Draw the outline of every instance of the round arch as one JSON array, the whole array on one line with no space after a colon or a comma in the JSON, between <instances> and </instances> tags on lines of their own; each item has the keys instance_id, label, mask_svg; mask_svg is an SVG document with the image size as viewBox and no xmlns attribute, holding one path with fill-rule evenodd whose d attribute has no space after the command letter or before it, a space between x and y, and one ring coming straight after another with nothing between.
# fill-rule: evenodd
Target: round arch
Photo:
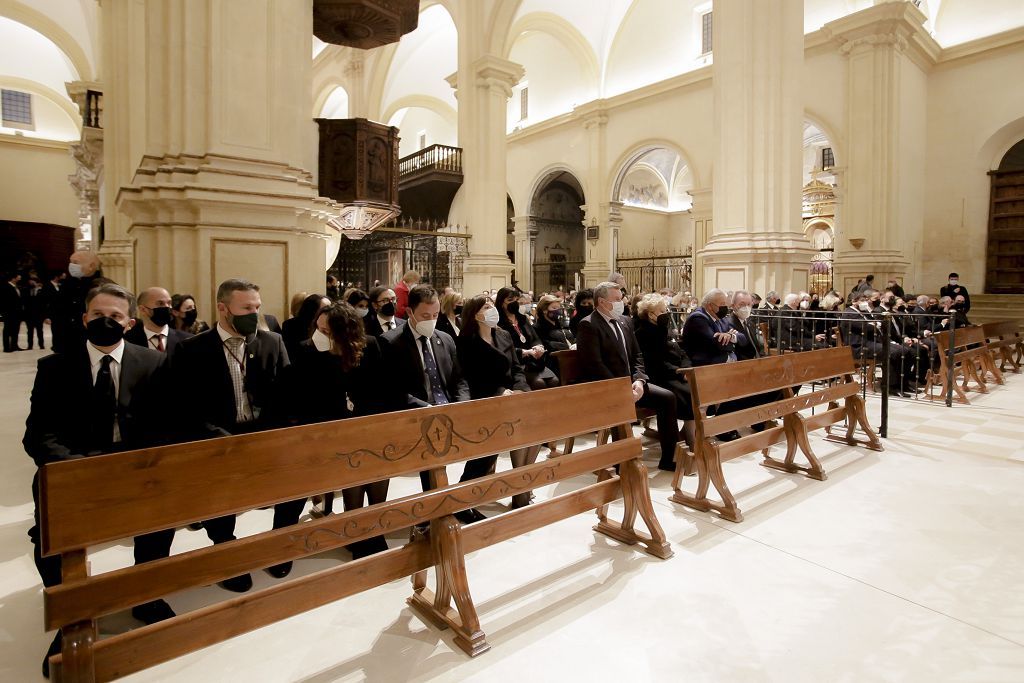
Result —
<instances>
[{"instance_id":1,"label":"round arch","mask_svg":"<svg viewBox=\"0 0 1024 683\"><path fill-rule=\"evenodd\" d=\"M3 86L32 93L49 101L61 108L68 116L77 131L81 134L82 122L82 115L75 104L66 96L39 82L18 77L0 75L0 82Z\"/></svg>"},{"instance_id":2,"label":"round arch","mask_svg":"<svg viewBox=\"0 0 1024 683\"><path fill-rule=\"evenodd\" d=\"M804 119L819 129L826 137L831 145L837 166L842 166L845 157L845 153L841 139L837 135L833 126L827 122L824 118L814 111L805 108L804 113Z\"/></svg>"},{"instance_id":3,"label":"round arch","mask_svg":"<svg viewBox=\"0 0 1024 683\"><path fill-rule=\"evenodd\" d=\"M677 144L663 139L649 139L635 145L627 152L620 156L616 163L612 166L613 174L608 179L611 201L619 201L622 183L630 167L642 156L655 149L667 149L677 154L686 164L690 171L693 178L694 190L702 187L699 171L692 162L691 158L683 148Z\"/></svg>"},{"instance_id":4,"label":"round arch","mask_svg":"<svg viewBox=\"0 0 1024 683\"><path fill-rule=\"evenodd\" d=\"M547 12L533 12L522 17L510 28L501 55L508 60L512 50L519 37L525 32L534 31L545 33L553 37L566 47L579 61L590 77L595 88L600 86L600 66L596 55L592 47L578 29L560 16Z\"/></svg>"},{"instance_id":5,"label":"round arch","mask_svg":"<svg viewBox=\"0 0 1024 683\"><path fill-rule=\"evenodd\" d=\"M532 210L533 201L545 185L562 173L566 173L572 176L578 186L581 197L585 203L587 195L587 189L584 182L579 178L583 177L579 171L564 163L554 163L543 168L535 177L530 186L529 193L516 204L528 213Z\"/></svg>"},{"instance_id":6,"label":"round arch","mask_svg":"<svg viewBox=\"0 0 1024 683\"><path fill-rule=\"evenodd\" d=\"M506 54L504 49L509 37L514 19L522 3L522 0L507 0L499 5L492 18L488 34L485 38L489 46L489 54Z\"/></svg>"},{"instance_id":7,"label":"round arch","mask_svg":"<svg viewBox=\"0 0 1024 683\"><path fill-rule=\"evenodd\" d=\"M979 150L978 159L979 165L984 166L986 170L996 170L1007 152L1018 142L1024 138L1024 116L1004 125L992 133Z\"/></svg>"},{"instance_id":8,"label":"round arch","mask_svg":"<svg viewBox=\"0 0 1024 683\"><path fill-rule=\"evenodd\" d=\"M351 102L349 89L342 83L338 80L331 80L322 88L314 100L313 109L313 117L317 118L321 117L325 105L329 97L339 88L343 89Z\"/></svg>"},{"instance_id":9,"label":"round arch","mask_svg":"<svg viewBox=\"0 0 1024 683\"><path fill-rule=\"evenodd\" d=\"M40 12L14 0L0 0L0 15L29 27L53 42L64 54L70 62L79 80L90 81L94 79L94 71L84 49L73 36L53 20Z\"/></svg>"},{"instance_id":10,"label":"round arch","mask_svg":"<svg viewBox=\"0 0 1024 683\"><path fill-rule=\"evenodd\" d=\"M426 95L407 95L389 104L387 109L383 112L379 120L383 122L389 122L398 111L405 108L418 107L432 111L449 121L457 125L457 111L449 104L437 98Z\"/></svg>"}]
</instances>

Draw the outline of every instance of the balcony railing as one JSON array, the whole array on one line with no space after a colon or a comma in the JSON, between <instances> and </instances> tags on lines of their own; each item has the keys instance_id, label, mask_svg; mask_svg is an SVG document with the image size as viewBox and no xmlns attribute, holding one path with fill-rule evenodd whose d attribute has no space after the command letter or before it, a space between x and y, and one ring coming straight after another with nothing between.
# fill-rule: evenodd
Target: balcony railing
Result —
<instances>
[{"instance_id":1,"label":"balcony railing","mask_svg":"<svg viewBox=\"0 0 1024 683\"><path fill-rule=\"evenodd\" d=\"M102 128L101 122L103 105L103 93L98 91L86 90L85 105L83 113L83 126L91 128Z\"/></svg>"},{"instance_id":2,"label":"balcony railing","mask_svg":"<svg viewBox=\"0 0 1024 683\"><path fill-rule=\"evenodd\" d=\"M401 182L416 176L434 172L449 173L461 176L463 172L462 163L462 148L434 144L399 160L399 178Z\"/></svg>"}]
</instances>

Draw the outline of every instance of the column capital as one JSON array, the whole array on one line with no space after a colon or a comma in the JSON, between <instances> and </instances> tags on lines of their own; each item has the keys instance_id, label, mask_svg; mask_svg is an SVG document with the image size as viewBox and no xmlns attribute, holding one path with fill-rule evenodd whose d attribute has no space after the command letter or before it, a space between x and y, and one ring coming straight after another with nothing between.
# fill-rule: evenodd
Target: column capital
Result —
<instances>
[{"instance_id":1,"label":"column capital","mask_svg":"<svg viewBox=\"0 0 1024 683\"><path fill-rule=\"evenodd\" d=\"M934 65L942 49L924 27L927 17L911 2L885 2L826 24L825 31L838 46L839 52L846 57L880 47L891 47L902 53L908 54L923 68Z\"/></svg>"},{"instance_id":2,"label":"column capital","mask_svg":"<svg viewBox=\"0 0 1024 683\"><path fill-rule=\"evenodd\" d=\"M582 120L584 129L589 129L606 125L608 120L607 111L607 100L603 99L599 99L584 104L573 110L573 117Z\"/></svg>"},{"instance_id":3,"label":"column capital","mask_svg":"<svg viewBox=\"0 0 1024 683\"><path fill-rule=\"evenodd\" d=\"M525 74L525 70L523 66L514 62L487 53L472 63L472 71L477 81L477 87L485 87L505 93L505 97L511 97L512 88L520 82Z\"/></svg>"}]
</instances>

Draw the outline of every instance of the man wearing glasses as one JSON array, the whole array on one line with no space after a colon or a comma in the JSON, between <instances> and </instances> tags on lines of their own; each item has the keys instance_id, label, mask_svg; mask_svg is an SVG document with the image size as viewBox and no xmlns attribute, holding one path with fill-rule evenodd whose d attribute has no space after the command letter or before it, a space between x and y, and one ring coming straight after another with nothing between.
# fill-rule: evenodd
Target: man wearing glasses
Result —
<instances>
[{"instance_id":1,"label":"man wearing glasses","mask_svg":"<svg viewBox=\"0 0 1024 683\"><path fill-rule=\"evenodd\" d=\"M378 338L390 331L401 327L406 324L406 319L396 317L396 306L397 298L394 290L384 287L376 287L369 292L371 311L364 319L365 330L367 334Z\"/></svg>"}]
</instances>

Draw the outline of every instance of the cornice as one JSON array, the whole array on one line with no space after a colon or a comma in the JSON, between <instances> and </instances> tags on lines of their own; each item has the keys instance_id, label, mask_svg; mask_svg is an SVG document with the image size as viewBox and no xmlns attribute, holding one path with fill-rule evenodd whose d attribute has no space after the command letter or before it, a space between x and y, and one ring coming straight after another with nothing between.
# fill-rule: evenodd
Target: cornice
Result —
<instances>
[{"instance_id":1,"label":"cornice","mask_svg":"<svg viewBox=\"0 0 1024 683\"><path fill-rule=\"evenodd\" d=\"M48 149L54 149L68 151L74 142L61 141L42 138L4 133L0 133L0 144L16 146L23 146Z\"/></svg>"},{"instance_id":2,"label":"cornice","mask_svg":"<svg viewBox=\"0 0 1024 683\"><path fill-rule=\"evenodd\" d=\"M881 46L891 46L898 51L905 54L923 71L929 71L941 57L941 47L923 27L927 17L911 2L892 2L877 5L830 22L822 29L838 47L840 54L848 56L856 52Z\"/></svg>"},{"instance_id":3,"label":"cornice","mask_svg":"<svg viewBox=\"0 0 1024 683\"><path fill-rule=\"evenodd\" d=\"M989 52L1009 48L1024 48L1024 26L942 49L939 65L944 66Z\"/></svg>"}]
</instances>

